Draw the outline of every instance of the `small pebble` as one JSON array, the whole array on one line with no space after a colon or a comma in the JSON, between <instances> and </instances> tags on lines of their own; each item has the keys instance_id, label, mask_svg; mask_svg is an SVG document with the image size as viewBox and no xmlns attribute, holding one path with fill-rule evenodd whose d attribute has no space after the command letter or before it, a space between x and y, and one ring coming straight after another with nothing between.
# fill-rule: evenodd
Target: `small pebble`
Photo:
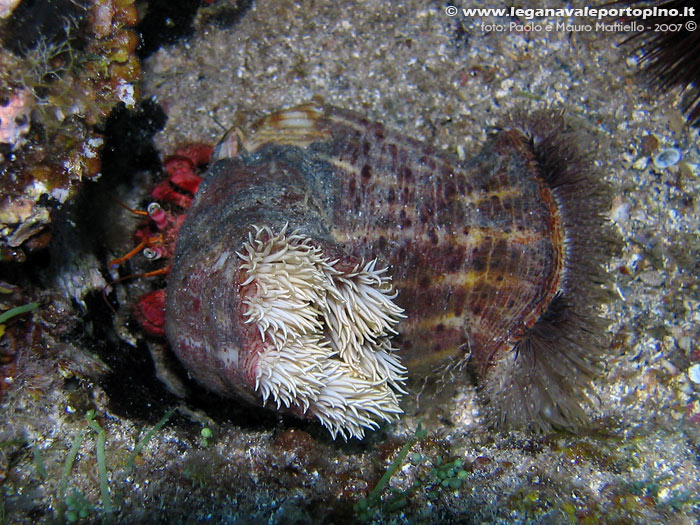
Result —
<instances>
[{"instance_id":1,"label":"small pebble","mask_svg":"<svg viewBox=\"0 0 700 525\"><path fill-rule=\"evenodd\" d=\"M643 272L639 274L639 279L644 283L650 286L655 287L661 286L665 280L665 275L661 272L656 271L652 270L648 270Z\"/></svg>"},{"instance_id":2,"label":"small pebble","mask_svg":"<svg viewBox=\"0 0 700 525\"><path fill-rule=\"evenodd\" d=\"M683 336L682 336L677 339L677 346L686 352L690 352L691 343L691 339L689 336L685 335Z\"/></svg>"},{"instance_id":3,"label":"small pebble","mask_svg":"<svg viewBox=\"0 0 700 525\"><path fill-rule=\"evenodd\" d=\"M667 168L674 165L679 162L682 156L681 151L676 148L669 148L658 153L653 159L653 163L656 168L663 169Z\"/></svg>"},{"instance_id":4,"label":"small pebble","mask_svg":"<svg viewBox=\"0 0 700 525\"><path fill-rule=\"evenodd\" d=\"M632 166L634 170L642 171L647 168L647 167L649 163L649 159L646 157L641 157L635 161Z\"/></svg>"},{"instance_id":5,"label":"small pebble","mask_svg":"<svg viewBox=\"0 0 700 525\"><path fill-rule=\"evenodd\" d=\"M663 358L660 361L661 366L670 374L673 376L677 375L679 371L677 367L671 363L668 359Z\"/></svg>"},{"instance_id":6,"label":"small pebble","mask_svg":"<svg viewBox=\"0 0 700 525\"><path fill-rule=\"evenodd\" d=\"M691 381L695 384L700 384L700 364L695 364L688 368L688 375Z\"/></svg>"},{"instance_id":7,"label":"small pebble","mask_svg":"<svg viewBox=\"0 0 700 525\"><path fill-rule=\"evenodd\" d=\"M610 214L610 218L615 222L621 225L623 225L627 223L629 219L630 203L624 202L620 196L615 196L613 200L611 209Z\"/></svg>"},{"instance_id":8,"label":"small pebble","mask_svg":"<svg viewBox=\"0 0 700 525\"><path fill-rule=\"evenodd\" d=\"M679 175L687 179L691 179L694 174L694 170L697 171L699 165L695 165L695 167L687 162L681 162L679 169Z\"/></svg>"},{"instance_id":9,"label":"small pebble","mask_svg":"<svg viewBox=\"0 0 700 525\"><path fill-rule=\"evenodd\" d=\"M655 135L651 134L644 137L641 142L641 146L642 152L646 155L650 155L658 149L659 142Z\"/></svg>"}]
</instances>

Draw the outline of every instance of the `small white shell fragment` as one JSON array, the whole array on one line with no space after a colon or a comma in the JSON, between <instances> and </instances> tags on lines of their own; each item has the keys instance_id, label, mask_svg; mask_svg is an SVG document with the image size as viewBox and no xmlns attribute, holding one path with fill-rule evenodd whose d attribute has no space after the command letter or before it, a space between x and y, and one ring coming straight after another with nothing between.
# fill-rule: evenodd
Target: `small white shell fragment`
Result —
<instances>
[{"instance_id":1,"label":"small white shell fragment","mask_svg":"<svg viewBox=\"0 0 700 525\"><path fill-rule=\"evenodd\" d=\"M691 381L696 384L700 384L700 364L695 364L688 368L688 375Z\"/></svg>"},{"instance_id":2,"label":"small white shell fragment","mask_svg":"<svg viewBox=\"0 0 700 525\"><path fill-rule=\"evenodd\" d=\"M619 195L614 197L611 208L610 213L610 218L618 224L623 225L627 223L629 219L630 211L630 205L628 202L624 202L622 198Z\"/></svg>"},{"instance_id":3,"label":"small white shell fragment","mask_svg":"<svg viewBox=\"0 0 700 525\"><path fill-rule=\"evenodd\" d=\"M676 148L669 148L660 152L654 157L653 162L654 166L659 169L664 169L674 165L679 162L682 157L682 154L680 150Z\"/></svg>"},{"instance_id":4,"label":"small white shell fragment","mask_svg":"<svg viewBox=\"0 0 700 525\"><path fill-rule=\"evenodd\" d=\"M642 157L638 159L633 163L632 167L636 170L642 171L647 168L649 161L647 157Z\"/></svg>"}]
</instances>

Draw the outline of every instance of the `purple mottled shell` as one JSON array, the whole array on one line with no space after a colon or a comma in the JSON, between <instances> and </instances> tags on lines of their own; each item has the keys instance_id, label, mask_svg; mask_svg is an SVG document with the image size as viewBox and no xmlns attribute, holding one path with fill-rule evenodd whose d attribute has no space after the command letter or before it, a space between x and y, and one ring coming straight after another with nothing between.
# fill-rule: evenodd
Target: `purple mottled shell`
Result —
<instances>
[{"instance_id":1,"label":"purple mottled shell","mask_svg":"<svg viewBox=\"0 0 700 525\"><path fill-rule=\"evenodd\" d=\"M180 230L167 291L167 335L179 359L201 384L223 395L242 397L258 404L272 401L303 417L316 417L334 433L361 436L363 430L395 415L404 377L423 377L445 368L470 367L478 379L490 424L573 427L583 421L582 397L597 362L599 323L591 312L598 293L591 281L599 272L603 222L597 212L602 196L595 183L581 173L581 160L563 137L561 117L543 114L512 119L472 159L463 161L423 143L391 131L352 112L309 104L267 116L247 135L234 158L222 158L212 165ZM349 367L342 387L312 387L306 394L297 392L305 387L291 348L311 347L313 355L331 360L329 370L315 372L311 382L324 383L322 374L336 374L339 360ZM296 262L318 268L323 290L317 298L273 282L275 271L286 276ZM386 321L377 320L376 330L356 335L342 323L354 323L356 296L344 296L353 289L373 305L391 301L404 312L384 304ZM375 407L328 399L360 397L362 388L351 384L356 374L359 386L382 381L389 385ZM313 307L305 326L288 335L284 323L307 304ZM284 311L277 307L289 298L298 306ZM362 418L343 425L360 405ZM364 277L356 275L370 261L376 261ZM333 421L333 409L347 412ZM365 367L365 357L380 363ZM395 368L383 376L384 367Z\"/></svg>"}]
</instances>

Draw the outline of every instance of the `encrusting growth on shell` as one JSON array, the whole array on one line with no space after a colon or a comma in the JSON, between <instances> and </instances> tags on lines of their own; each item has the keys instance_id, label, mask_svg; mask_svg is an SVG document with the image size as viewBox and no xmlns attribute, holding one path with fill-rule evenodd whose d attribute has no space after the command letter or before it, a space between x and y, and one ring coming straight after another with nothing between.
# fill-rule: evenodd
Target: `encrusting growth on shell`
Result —
<instances>
[{"instance_id":1,"label":"encrusting growth on shell","mask_svg":"<svg viewBox=\"0 0 700 525\"><path fill-rule=\"evenodd\" d=\"M389 421L401 412L396 392L402 392L406 372L389 341L404 311L393 303L396 294L384 269L376 270L376 261L357 266L349 272L338 270L336 260L330 260L308 237L295 233L288 234L286 225L277 235L266 227L256 228L237 256L242 259L241 270L245 279L242 283L245 322L256 326L263 344L255 373L255 388L265 402L272 400L279 409L282 405L316 417L335 436L363 438L365 428L376 429L379 420Z\"/></svg>"}]
</instances>

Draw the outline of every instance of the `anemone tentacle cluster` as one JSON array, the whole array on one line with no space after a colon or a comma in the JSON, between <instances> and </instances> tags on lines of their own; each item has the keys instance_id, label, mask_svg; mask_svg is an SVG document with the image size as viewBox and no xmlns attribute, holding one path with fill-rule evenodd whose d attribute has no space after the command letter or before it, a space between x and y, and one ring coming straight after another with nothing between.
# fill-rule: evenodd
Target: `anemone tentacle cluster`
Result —
<instances>
[{"instance_id":1,"label":"anemone tentacle cluster","mask_svg":"<svg viewBox=\"0 0 700 525\"><path fill-rule=\"evenodd\" d=\"M255 375L255 389L266 403L270 398L278 407L297 408L316 417L335 436L363 438L365 428L375 429L379 420L389 421L402 412L397 397L405 380L405 369L388 341L404 311L392 302L396 295L385 269L376 270L376 261L356 266L349 272L338 270L336 260L329 260L309 238L296 232L288 234L286 225L277 235L267 227L256 228L238 254L243 263L240 268L248 276L241 286L254 289L244 298L246 322L256 325L263 345Z\"/></svg>"}]
</instances>

